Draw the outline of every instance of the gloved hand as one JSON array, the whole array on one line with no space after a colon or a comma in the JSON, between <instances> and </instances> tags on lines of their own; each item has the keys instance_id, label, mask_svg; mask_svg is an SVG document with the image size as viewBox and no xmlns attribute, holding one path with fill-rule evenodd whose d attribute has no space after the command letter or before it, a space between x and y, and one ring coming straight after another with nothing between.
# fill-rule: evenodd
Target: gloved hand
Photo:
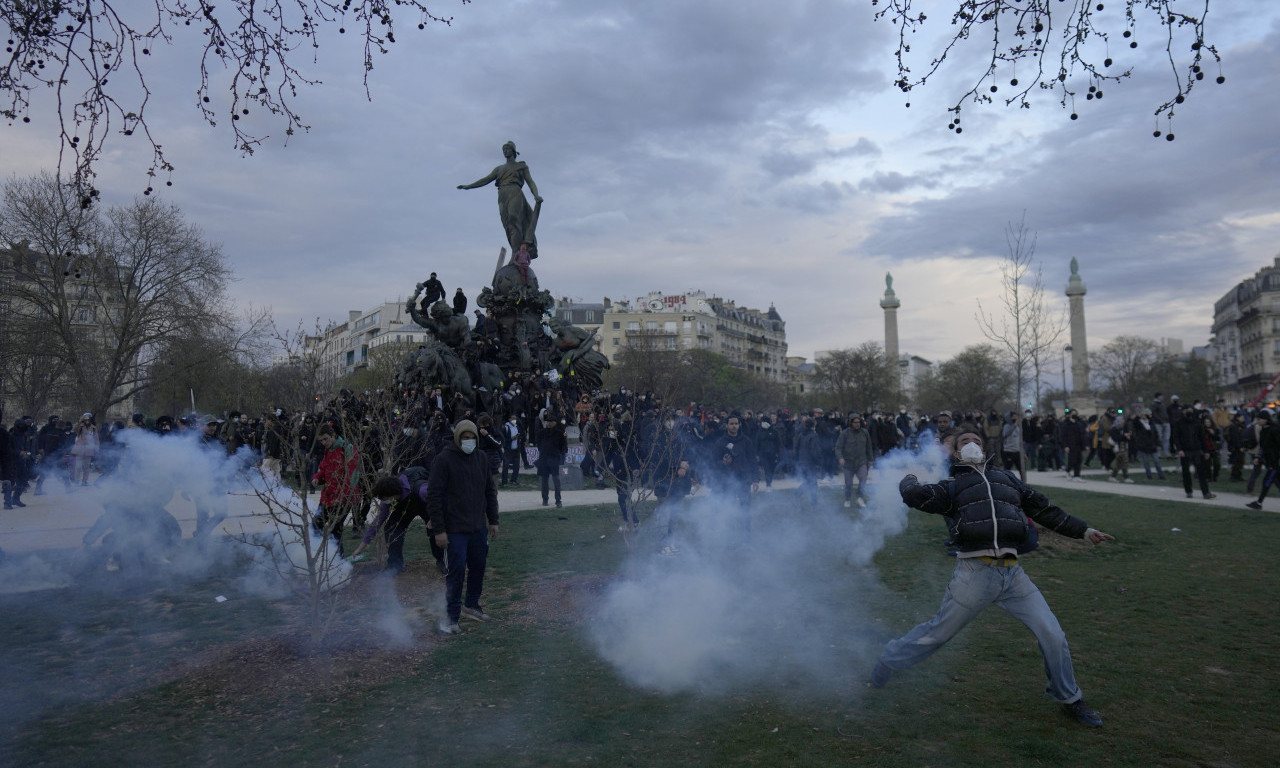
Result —
<instances>
[{"instance_id":1,"label":"gloved hand","mask_svg":"<svg viewBox=\"0 0 1280 768\"><path fill-rule=\"evenodd\" d=\"M900 481L899 488L900 494L904 493L912 487L918 484L918 478L913 474L908 474Z\"/></svg>"}]
</instances>

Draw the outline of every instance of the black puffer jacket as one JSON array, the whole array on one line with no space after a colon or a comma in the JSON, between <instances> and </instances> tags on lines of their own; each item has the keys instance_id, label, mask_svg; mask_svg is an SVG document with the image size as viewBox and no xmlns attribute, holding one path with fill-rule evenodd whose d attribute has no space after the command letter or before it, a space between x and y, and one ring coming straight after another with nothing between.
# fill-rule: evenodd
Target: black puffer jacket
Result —
<instances>
[{"instance_id":1,"label":"black puffer jacket","mask_svg":"<svg viewBox=\"0 0 1280 768\"><path fill-rule=\"evenodd\" d=\"M998 556L1015 554L1028 535L1027 517L1063 535L1073 538L1083 538L1088 524L1051 504L1044 495L1021 482L1014 474L1002 469L990 468L983 470L964 463L953 466L953 476L935 484L921 485L914 475L908 475L899 483L902 500L910 507L946 517L950 534L960 552L988 554Z\"/></svg>"}]
</instances>

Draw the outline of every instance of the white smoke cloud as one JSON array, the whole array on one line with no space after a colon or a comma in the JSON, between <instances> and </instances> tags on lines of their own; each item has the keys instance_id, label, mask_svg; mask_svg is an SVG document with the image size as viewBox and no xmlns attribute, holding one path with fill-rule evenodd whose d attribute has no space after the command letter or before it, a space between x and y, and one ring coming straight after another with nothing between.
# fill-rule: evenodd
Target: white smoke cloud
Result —
<instances>
[{"instance_id":1,"label":"white smoke cloud","mask_svg":"<svg viewBox=\"0 0 1280 768\"><path fill-rule=\"evenodd\" d=\"M755 497L750 541L745 541L734 503L716 495L692 497L677 515L671 542L680 551L673 558L660 555L656 534L638 539L619 579L606 590L594 611L588 632L595 651L633 685L665 692L718 692L766 685L794 694L798 686L836 690L848 684L848 677L873 662L884 639L867 612L870 599L883 589L870 564L887 539L906 529L907 511L896 488L901 477L911 472L927 483L943 478L949 465L944 449L932 442L917 452L898 451L877 461L867 507L852 515L821 495L817 509L791 501L783 490ZM665 530L665 521L655 520L651 527Z\"/></svg>"}]
</instances>

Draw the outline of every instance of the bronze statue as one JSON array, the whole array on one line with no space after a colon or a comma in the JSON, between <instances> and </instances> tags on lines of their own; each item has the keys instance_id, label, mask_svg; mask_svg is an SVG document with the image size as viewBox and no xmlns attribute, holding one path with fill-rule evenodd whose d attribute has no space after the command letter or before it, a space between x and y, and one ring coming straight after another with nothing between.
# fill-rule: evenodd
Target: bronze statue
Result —
<instances>
[{"instance_id":1,"label":"bronze statue","mask_svg":"<svg viewBox=\"0 0 1280 768\"><path fill-rule=\"evenodd\" d=\"M576 377L578 386L585 390L600 388L602 382L602 372L610 367L607 357L594 349L596 342L595 331L588 331L579 327L565 323L558 318L552 317L545 322L553 336L553 343L559 358L556 368L562 377Z\"/></svg>"},{"instance_id":2,"label":"bronze statue","mask_svg":"<svg viewBox=\"0 0 1280 768\"><path fill-rule=\"evenodd\" d=\"M518 153L513 142L509 141L504 144L502 150L507 162L495 168L489 175L470 184L458 185L457 189L472 189L482 187L493 181L497 185L500 218L513 254L519 252L524 245L530 259L538 258L535 231L542 200L526 163L516 160ZM535 199L535 206L531 208L521 189L526 182Z\"/></svg>"}]
</instances>

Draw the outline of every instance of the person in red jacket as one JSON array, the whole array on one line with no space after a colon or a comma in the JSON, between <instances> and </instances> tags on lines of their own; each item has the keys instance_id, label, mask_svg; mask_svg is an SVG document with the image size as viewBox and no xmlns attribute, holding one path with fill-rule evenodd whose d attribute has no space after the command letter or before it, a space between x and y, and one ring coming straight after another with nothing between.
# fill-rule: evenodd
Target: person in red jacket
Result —
<instances>
[{"instance_id":1,"label":"person in red jacket","mask_svg":"<svg viewBox=\"0 0 1280 768\"><path fill-rule=\"evenodd\" d=\"M311 481L312 485L321 487L320 509L314 520L315 529L323 535L327 533L333 536L340 557L343 551L341 537L343 523L349 513L362 523L361 494L359 487L359 459L355 447L337 434L332 426L326 425L318 430L318 441L326 449L318 469Z\"/></svg>"}]
</instances>

